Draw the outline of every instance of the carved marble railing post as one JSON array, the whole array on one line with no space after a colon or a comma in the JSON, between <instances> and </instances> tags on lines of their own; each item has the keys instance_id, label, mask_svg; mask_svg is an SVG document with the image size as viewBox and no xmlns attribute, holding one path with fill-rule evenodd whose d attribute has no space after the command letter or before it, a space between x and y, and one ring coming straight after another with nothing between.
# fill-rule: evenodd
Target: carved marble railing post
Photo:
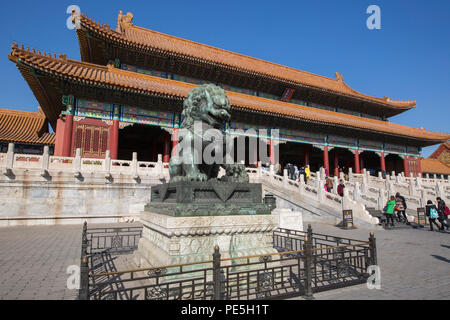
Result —
<instances>
[{"instance_id":1,"label":"carved marble railing post","mask_svg":"<svg viewBox=\"0 0 450 320\"><path fill-rule=\"evenodd\" d=\"M422 179L420 173L416 178L416 188L418 189L422 188Z\"/></svg>"},{"instance_id":2,"label":"carved marble railing post","mask_svg":"<svg viewBox=\"0 0 450 320\"><path fill-rule=\"evenodd\" d=\"M395 195L394 183L393 182L389 182L388 187L388 199L391 195Z\"/></svg>"},{"instance_id":3,"label":"carved marble railing post","mask_svg":"<svg viewBox=\"0 0 450 320\"><path fill-rule=\"evenodd\" d=\"M299 190L301 194L303 194L305 185L305 178L304 174L300 174L299 181L299 189L301 190Z\"/></svg>"},{"instance_id":4,"label":"carved marble railing post","mask_svg":"<svg viewBox=\"0 0 450 320\"><path fill-rule=\"evenodd\" d=\"M44 176L48 176L49 160L49 148L48 146L44 146L43 150L42 165L41 176L46 177Z\"/></svg>"},{"instance_id":5,"label":"carved marble railing post","mask_svg":"<svg viewBox=\"0 0 450 320\"><path fill-rule=\"evenodd\" d=\"M133 179L135 179L135 180L139 178L138 171L137 173L138 165L137 152L133 152L132 154L132 158L131 167Z\"/></svg>"},{"instance_id":6,"label":"carved marble railing post","mask_svg":"<svg viewBox=\"0 0 450 320\"><path fill-rule=\"evenodd\" d=\"M111 163L110 150L106 150L104 165L105 177L106 179L110 179L111 177Z\"/></svg>"},{"instance_id":7,"label":"carved marble railing post","mask_svg":"<svg viewBox=\"0 0 450 320\"><path fill-rule=\"evenodd\" d=\"M409 179L409 194L410 196L414 196L415 186L414 179L410 178L412 179Z\"/></svg>"},{"instance_id":8,"label":"carved marble railing post","mask_svg":"<svg viewBox=\"0 0 450 320\"><path fill-rule=\"evenodd\" d=\"M323 202L325 197L325 190L324 188L325 184L321 181L319 181L318 192L318 200L319 202Z\"/></svg>"},{"instance_id":9,"label":"carved marble railing post","mask_svg":"<svg viewBox=\"0 0 450 320\"><path fill-rule=\"evenodd\" d=\"M335 176L333 178L333 186L332 193L337 195L337 187L339 183L338 178L339 177Z\"/></svg>"},{"instance_id":10,"label":"carved marble railing post","mask_svg":"<svg viewBox=\"0 0 450 320\"><path fill-rule=\"evenodd\" d=\"M272 163L269 167L269 171L270 175L272 175L273 177L274 173L274 166Z\"/></svg>"},{"instance_id":11,"label":"carved marble railing post","mask_svg":"<svg viewBox=\"0 0 450 320\"><path fill-rule=\"evenodd\" d=\"M262 163L263 162L259 161L257 163L257 175L258 179L261 178L262 172Z\"/></svg>"},{"instance_id":12,"label":"carved marble railing post","mask_svg":"<svg viewBox=\"0 0 450 320\"><path fill-rule=\"evenodd\" d=\"M436 196L438 197L445 198L444 195L444 189L442 183L440 181L436 181L436 189L435 187L436 192Z\"/></svg>"},{"instance_id":13,"label":"carved marble railing post","mask_svg":"<svg viewBox=\"0 0 450 320\"><path fill-rule=\"evenodd\" d=\"M368 184L368 179L366 173L364 172L362 176L361 190L361 193L365 194L366 192L367 194Z\"/></svg>"},{"instance_id":14,"label":"carved marble railing post","mask_svg":"<svg viewBox=\"0 0 450 320\"><path fill-rule=\"evenodd\" d=\"M339 179L340 179L344 180L345 176L343 172L340 172L339 175Z\"/></svg>"},{"instance_id":15,"label":"carved marble railing post","mask_svg":"<svg viewBox=\"0 0 450 320\"><path fill-rule=\"evenodd\" d=\"M425 207L427 203L426 192L426 190L425 189L421 189L420 191L421 197L420 195L421 207Z\"/></svg>"},{"instance_id":16,"label":"carved marble railing post","mask_svg":"<svg viewBox=\"0 0 450 320\"><path fill-rule=\"evenodd\" d=\"M348 171L348 174L349 182L353 182L353 177L354 179L353 175L353 171L351 167L350 167Z\"/></svg>"},{"instance_id":17,"label":"carved marble railing post","mask_svg":"<svg viewBox=\"0 0 450 320\"><path fill-rule=\"evenodd\" d=\"M360 192L360 186L359 182L355 182L355 185L353 195L353 199L354 201L358 201L359 200Z\"/></svg>"},{"instance_id":18,"label":"carved marble railing post","mask_svg":"<svg viewBox=\"0 0 450 320\"><path fill-rule=\"evenodd\" d=\"M13 173L12 172L14 161L14 143L9 143L8 146L8 150L6 156L6 161L5 166L3 169L3 174L7 176L9 176Z\"/></svg>"},{"instance_id":19,"label":"carved marble railing post","mask_svg":"<svg viewBox=\"0 0 450 320\"><path fill-rule=\"evenodd\" d=\"M158 154L157 157L157 170L159 179L161 179L163 176L163 171L164 165L162 159L162 154Z\"/></svg>"},{"instance_id":20,"label":"carved marble railing post","mask_svg":"<svg viewBox=\"0 0 450 320\"><path fill-rule=\"evenodd\" d=\"M385 196L385 191L383 189L379 189L378 202L378 210L380 210L382 211L384 207L387 202L386 195Z\"/></svg>"},{"instance_id":21,"label":"carved marble railing post","mask_svg":"<svg viewBox=\"0 0 450 320\"><path fill-rule=\"evenodd\" d=\"M77 148L73 164L74 168L74 177L79 178L81 178L82 174L81 173L81 149L79 148Z\"/></svg>"},{"instance_id":22,"label":"carved marble railing post","mask_svg":"<svg viewBox=\"0 0 450 320\"><path fill-rule=\"evenodd\" d=\"M382 172L378 172L378 177L379 179L383 179L382 174Z\"/></svg>"},{"instance_id":23,"label":"carved marble railing post","mask_svg":"<svg viewBox=\"0 0 450 320\"><path fill-rule=\"evenodd\" d=\"M320 181L321 179L321 171L320 170L316 172L316 180Z\"/></svg>"},{"instance_id":24,"label":"carved marble railing post","mask_svg":"<svg viewBox=\"0 0 450 320\"><path fill-rule=\"evenodd\" d=\"M342 210L346 210L348 208L346 208L347 206L346 205L348 201L349 196L349 192L348 188L344 188L343 193L342 202L341 200Z\"/></svg>"},{"instance_id":25,"label":"carved marble railing post","mask_svg":"<svg viewBox=\"0 0 450 320\"><path fill-rule=\"evenodd\" d=\"M288 178L288 173L287 169L283 169L283 184L284 186L288 186L288 182L289 176Z\"/></svg>"}]
</instances>

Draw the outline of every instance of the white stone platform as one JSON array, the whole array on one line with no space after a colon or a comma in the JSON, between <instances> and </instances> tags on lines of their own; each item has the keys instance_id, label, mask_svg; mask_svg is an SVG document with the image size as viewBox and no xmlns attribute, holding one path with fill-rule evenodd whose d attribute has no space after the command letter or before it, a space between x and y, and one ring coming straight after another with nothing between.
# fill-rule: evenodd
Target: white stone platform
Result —
<instances>
[{"instance_id":1,"label":"white stone platform","mask_svg":"<svg viewBox=\"0 0 450 320\"><path fill-rule=\"evenodd\" d=\"M143 232L138 249L135 253L134 262L141 268L173 265L212 260L215 245L219 246L222 259L254 255L278 253L272 246L272 231L279 227L279 215L243 215L176 217L145 211L141 213L140 220L143 225Z\"/></svg>"}]
</instances>

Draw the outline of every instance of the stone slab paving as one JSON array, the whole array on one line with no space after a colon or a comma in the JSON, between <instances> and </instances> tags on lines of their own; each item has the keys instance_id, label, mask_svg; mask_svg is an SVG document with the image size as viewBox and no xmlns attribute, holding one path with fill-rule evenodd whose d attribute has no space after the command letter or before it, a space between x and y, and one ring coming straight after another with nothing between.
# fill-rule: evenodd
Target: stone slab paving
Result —
<instances>
[{"instance_id":1,"label":"stone slab paving","mask_svg":"<svg viewBox=\"0 0 450 320\"><path fill-rule=\"evenodd\" d=\"M352 299L450 299L450 232L442 233L411 229L389 230L373 229L377 242L378 262L381 269L381 290L369 290L366 284L314 294L315 299L347 300ZM65 226L24 226L0 228L0 299L75 299L78 291L67 289L66 285L68 276L66 270L69 265L79 265L82 225L67 225ZM343 230L326 224L312 223L313 232L365 240L369 238L370 229ZM116 267L120 270L133 268L131 258L124 256L116 260ZM127 226L136 226L140 224L91 224L90 227Z\"/></svg>"},{"instance_id":2,"label":"stone slab paving","mask_svg":"<svg viewBox=\"0 0 450 320\"><path fill-rule=\"evenodd\" d=\"M356 299L361 300L370 299L385 300L408 299L450 299L450 232L430 232L429 228L419 229L407 229L391 230L367 229L343 230L329 225L318 223L312 223L313 232L363 240L368 240L370 231L374 231L377 247L378 264L381 272L381 289L368 289L366 284L314 294L315 299L350 300Z\"/></svg>"},{"instance_id":3,"label":"stone slab paving","mask_svg":"<svg viewBox=\"0 0 450 320\"><path fill-rule=\"evenodd\" d=\"M71 300L76 299L77 290L67 289L67 280L70 275L67 272L67 267L71 265L79 266L80 262L82 225L57 225L53 226L28 226L0 227L0 300L44 299L49 300ZM134 226L141 224L125 223L127 224L90 224L89 227Z\"/></svg>"}]
</instances>

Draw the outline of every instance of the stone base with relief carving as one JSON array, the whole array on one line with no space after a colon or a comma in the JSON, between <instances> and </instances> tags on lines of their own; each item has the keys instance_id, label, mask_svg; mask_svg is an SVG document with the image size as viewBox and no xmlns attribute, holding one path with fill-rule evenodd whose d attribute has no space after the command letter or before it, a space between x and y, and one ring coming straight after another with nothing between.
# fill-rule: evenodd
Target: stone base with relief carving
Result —
<instances>
[{"instance_id":1,"label":"stone base with relief carving","mask_svg":"<svg viewBox=\"0 0 450 320\"><path fill-rule=\"evenodd\" d=\"M279 223L277 215L242 215L177 217L145 211L141 213L140 219L143 225L143 231L138 248L135 252L134 261L139 268L154 267L205 261L211 261L215 245L219 246L222 259L254 255L268 254L278 252L273 248L272 231L277 228ZM243 262L242 260L230 260L221 265ZM184 270L197 269L206 266L194 265Z\"/></svg>"}]
</instances>

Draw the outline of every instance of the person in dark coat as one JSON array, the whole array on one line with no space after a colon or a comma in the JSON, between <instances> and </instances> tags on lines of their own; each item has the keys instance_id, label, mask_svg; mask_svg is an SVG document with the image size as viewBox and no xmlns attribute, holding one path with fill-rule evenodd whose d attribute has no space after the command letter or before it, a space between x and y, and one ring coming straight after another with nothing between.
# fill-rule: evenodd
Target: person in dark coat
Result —
<instances>
[{"instance_id":1,"label":"person in dark coat","mask_svg":"<svg viewBox=\"0 0 450 320\"><path fill-rule=\"evenodd\" d=\"M396 201L399 210L397 210L398 221L408 223L408 221L405 213L407 208L407 206L405 198L403 196L402 197L398 191L396 194Z\"/></svg>"},{"instance_id":2,"label":"person in dark coat","mask_svg":"<svg viewBox=\"0 0 450 320\"><path fill-rule=\"evenodd\" d=\"M449 225L446 223L445 208L446 205L444 200L443 200L439 197L436 198L438 204L437 208L439 216L438 221L440 222L441 226L440 230L444 230L444 226L448 231L449 229Z\"/></svg>"},{"instance_id":3,"label":"person in dark coat","mask_svg":"<svg viewBox=\"0 0 450 320\"><path fill-rule=\"evenodd\" d=\"M429 200L427 201L426 210L426 215L429 219L430 225L430 231L433 231L433 223L440 231L441 227L437 224L436 220L438 217L438 208L433 204L431 200Z\"/></svg>"}]
</instances>

